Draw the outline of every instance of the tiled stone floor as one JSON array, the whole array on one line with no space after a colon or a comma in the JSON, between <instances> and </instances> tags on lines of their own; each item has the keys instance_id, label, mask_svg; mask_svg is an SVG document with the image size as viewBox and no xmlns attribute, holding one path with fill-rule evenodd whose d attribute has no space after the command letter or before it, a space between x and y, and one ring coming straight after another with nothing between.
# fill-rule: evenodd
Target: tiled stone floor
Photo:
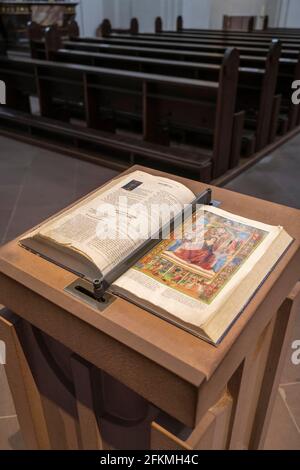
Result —
<instances>
[{"instance_id":1,"label":"tiled stone floor","mask_svg":"<svg viewBox=\"0 0 300 470\"><path fill-rule=\"evenodd\" d=\"M5 138L0 137L0 244L5 243L43 220L100 185L115 175L115 171L60 155ZM300 135L289 142L232 182L227 187L232 190L287 205L300 208L300 160L298 149L300 145ZM291 346L287 359L266 443L266 449L300 449L300 366L293 365L291 358L293 351ZM13 403L7 382L3 366L0 366L0 449L23 449L24 447ZM300 315L299 316L292 340L300 340Z\"/></svg>"},{"instance_id":2,"label":"tiled stone floor","mask_svg":"<svg viewBox=\"0 0 300 470\"><path fill-rule=\"evenodd\" d=\"M242 174L227 185L227 188L238 192L292 207L300 208L300 135L298 135L289 141Z\"/></svg>"}]
</instances>

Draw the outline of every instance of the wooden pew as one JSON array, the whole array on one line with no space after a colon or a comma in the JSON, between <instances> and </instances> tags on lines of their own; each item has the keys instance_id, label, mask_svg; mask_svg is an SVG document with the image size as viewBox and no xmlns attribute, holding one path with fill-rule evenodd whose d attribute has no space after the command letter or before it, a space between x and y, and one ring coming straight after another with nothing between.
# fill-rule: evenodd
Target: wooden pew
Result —
<instances>
[{"instance_id":1,"label":"wooden pew","mask_svg":"<svg viewBox=\"0 0 300 470\"><path fill-rule=\"evenodd\" d=\"M84 37L81 41L63 41L63 47L70 50L85 51L107 53L115 53L131 55L138 57L158 57L168 59L178 58L180 60L201 60L205 57L205 61L214 63L215 59L223 56L225 49L220 52L191 51L187 48L182 50L170 49L167 46L163 47L142 47L136 46L133 40L130 45L117 45L102 43L97 41L93 42L90 41L86 42ZM258 59L265 60L265 56L248 56L244 55L245 58L254 60Z\"/></svg>"},{"instance_id":2,"label":"wooden pew","mask_svg":"<svg viewBox=\"0 0 300 470\"><path fill-rule=\"evenodd\" d=\"M0 54L2 55L6 55L7 53L7 43L6 39L2 33L0 29Z\"/></svg>"},{"instance_id":3,"label":"wooden pew","mask_svg":"<svg viewBox=\"0 0 300 470\"><path fill-rule=\"evenodd\" d=\"M155 23L154 28L155 34L161 33L163 30L163 22L161 17L156 17L155 19Z\"/></svg>"},{"instance_id":4,"label":"wooden pew","mask_svg":"<svg viewBox=\"0 0 300 470\"><path fill-rule=\"evenodd\" d=\"M270 47L266 59L262 77L260 74L259 69L245 68L240 72L240 77L238 89L238 95L237 102L240 107L237 111L246 110L248 114L246 124L255 131L256 142L254 147L256 151L263 149L266 145L274 140L274 133L276 136L276 129L278 125L278 118L279 120L278 110L275 106L276 102L281 99L281 95L276 93L276 89L278 77L279 62L281 51L281 45L278 43L273 43ZM254 110L251 118L251 109Z\"/></svg>"},{"instance_id":5,"label":"wooden pew","mask_svg":"<svg viewBox=\"0 0 300 470\"><path fill-rule=\"evenodd\" d=\"M228 43L232 46L240 47L244 46L257 47L268 47L271 39L280 39L285 49L291 49L300 50L300 38L278 37L271 36L257 35L252 34L242 35L233 34L228 32L223 32L211 34L181 31L180 32L172 31L163 31L162 20L159 16L155 22L155 26L157 22L161 25L158 32L154 33L142 33L138 35L141 39L145 38L153 40L156 40L168 38L179 40L184 42L188 42L204 44L218 44L222 43L226 45ZM131 38L130 34L118 34L117 37Z\"/></svg>"},{"instance_id":6,"label":"wooden pew","mask_svg":"<svg viewBox=\"0 0 300 470\"><path fill-rule=\"evenodd\" d=\"M184 23L183 16L179 15L178 17L177 15L176 22L176 30L177 32L181 32L184 28Z\"/></svg>"},{"instance_id":7,"label":"wooden pew","mask_svg":"<svg viewBox=\"0 0 300 470\"><path fill-rule=\"evenodd\" d=\"M80 36L80 29L78 23L74 20L72 20L68 22L67 27L67 36L72 39L73 38L81 37Z\"/></svg>"},{"instance_id":8,"label":"wooden pew","mask_svg":"<svg viewBox=\"0 0 300 470\"><path fill-rule=\"evenodd\" d=\"M281 40L282 44L299 44L300 40L299 37L294 37L282 35L269 35L253 34L245 35L234 33L219 33L217 32L213 33L195 32L186 30L178 31L166 31L159 32L159 36L171 36L180 38L201 39L208 39L237 40L244 43L247 42L255 43L260 42L266 42L275 39ZM149 34L154 34L152 33L146 33Z\"/></svg>"},{"instance_id":9,"label":"wooden pew","mask_svg":"<svg viewBox=\"0 0 300 470\"><path fill-rule=\"evenodd\" d=\"M66 34L63 35L60 28L55 24L50 27L52 28L56 28L58 32L57 31L57 35L59 35L64 39L70 38L75 39L80 37L80 29L78 23L74 20L70 20L66 25L64 29ZM43 26L33 21L29 21L27 24L27 36L30 41L35 41L40 39L44 36L45 32L50 26Z\"/></svg>"},{"instance_id":10,"label":"wooden pew","mask_svg":"<svg viewBox=\"0 0 300 470\"><path fill-rule=\"evenodd\" d=\"M247 47L251 49L263 49L268 47L271 42L269 38L263 39L259 41L255 41L251 39L237 39L229 37L227 38L209 38L205 37L201 38L180 33L167 33L163 32L158 34L150 33L143 33L135 36L128 34L121 34L109 36L113 39L133 40L130 42L135 42L137 39L156 42L159 41L174 42L181 42L182 44L206 46L210 45L238 47L239 49ZM300 49L300 41L290 43L283 42L284 51L288 51L287 54L298 52ZM80 39L85 41L85 38Z\"/></svg>"},{"instance_id":11,"label":"wooden pew","mask_svg":"<svg viewBox=\"0 0 300 470\"><path fill-rule=\"evenodd\" d=\"M284 134L285 132L294 128L300 116L300 107L292 104L291 99L291 86L293 81L299 79L299 45L295 43L291 45L291 49L283 49L280 76L286 78L283 80L279 80L276 95L283 95L283 105L280 114L280 125L279 130L280 134ZM226 45L237 45L240 51L245 51L244 56L255 53L262 56L267 54L268 43L266 42L252 44L251 47L242 46L238 46L239 42L229 40L225 42L222 40L217 40L218 44L210 44L210 40L206 40L208 44L204 45L204 40L200 39L193 40L176 36L164 37L164 35L146 34L142 34L134 37L127 35L123 35L111 38L116 41L120 40L124 40L127 44L134 43L134 45L139 47L147 45L148 42L155 47L159 47L159 44L163 44L168 48L173 48L175 42L179 50L184 46L180 43L184 43L187 49L194 51L198 46L201 51L206 51L211 49L220 51L220 47L225 49ZM94 43L98 40L94 38L83 38L89 42ZM288 77L285 70L289 68ZM162 23L161 19L158 18L160 26ZM274 137L274 133L272 133L272 140ZM252 43L248 41L248 46ZM290 59L294 61L289 63Z\"/></svg>"},{"instance_id":12,"label":"wooden pew","mask_svg":"<svg viewBox=\"0 0 300 470\"><path fill-rule=\"evenodd\" d=\"M294 51L294 60L286 56L286 49L282 50L283 55L281 61L281 65L276 95L282 95L283 99L281 112L280 127L280 133L283 134L287 131L293 129L299 121L300 117L300 107L291 103L291 96L292 82L300 79L300 38L291 44L285 42L285 47ZM142 34L137 37L151 41L157 41L157 39L186 42L194 44L218 44L236 46L241 50L240 44L247 45L255 48L268 47L268 38L262 42L262 40L252 43L252 38L240 41L230 37L216 39L198 38L191 37L176 33L163 33L158 34ZM241 54L241 63L243 62L244 56ZM130 36L121 36L125 38L130 38ZM160 23L162 28L162 22L160 18ZM272 140L275 134L272 133ZM283 116L288 115L287 119Z\"/></svg>"},{"instance_id":13,"label":"wooden pew","mask_svg":"<svg viewBox=\"0 0 300 470\"><path fill-rule=\"evenodd\" d=\"M269 143L271 136L273 141L276 134L276 117L272 116L273 103L277 79L280 50L280 44L273 44L265 61L260 59L259 64L250 59L247 63L248 67L239 67L239 90L237 104L237 113L251 111L251 132L247 132L244 139L245 156L249 156L256 151L260 150ZM149 58L144 58L127 55L108 54L94 53L63 49L52 51L52 55L48 52L46 56L56 61L117 68L121 67L131 70L192 78L218 80L221 69L220 61L223 56L216 57L214 66L207 63L187 62ZM47 50L54 42L46 35L45 44ZM253 126L253 109L256 109L255 122ZM247 94L247 86L251 83L250 92ZM274 128L270 129L271 122ZM252 68L248 66L252 64Z\"/></svg>"},{"instance_id":14,"label":"wooden pew","mask_svg":"<svg viewBox=\"0 0 300 470\"><path fill-rule=\"evenodd\" d=\"M216 49L225 48L229 46L238 48L241 53L244 53L258 55L264 55L266 51L264 50L269 47L270 41L279 38L262 38L258 41L254 40L250 37L242 38L242 39L229 36L221 36L217 37L205 36L186 35L185 33L169 32L164 32L162 31L158 33L140 33L134 36L126 33L113 34L106 38L108 40L112 40L117 44L119 43L115 41L131 41L138 45L138 41L143 41L156 43L164 41L170 48L175 41L180 48L184 45L188 48L194 49L198 47L203 51ZM287 57L296 57L300 49L300 40L294 40L290 44L288 40L283 39L281 42L283 43L283 54ZM85 37L83 38L78 38L77 41L92 42L96 42L100 38L90 37ZM158 18L161 23L162 19Z\"/></svg>"},{"instance_id":15,"label":"wooden pew","mask_svg":"<svg viewBox=\"0 0 300 470\"><path fill-rule=\"evenodd\" d=\"M266 31L268 29L269 23L269 15L265 15L263 19L263 22L262 27L263 31Z\"/></svg>"},{"instance_id":16,"label":"wooden pew","mask_svg":"<svg viewBox=\"0 0 300 470\"><path fill-rule=\"evenodd\" d=\"M134 18L131 19L129 29L113 28L109 19L104 19L97 29L96 32L97 37L108 37L113 34L124 33L126 33L134 35L139 33L139 24L138 19L134 17Z\"/></svg>"},{"instance_id":17,"label":"wooden pew","mask_svg":"<svg viewBox=\"0 0 300 470\"><path fill-rule=\"evenodd\" d=\"M273 32L282 32L287 34L291 34L300 35L300 28L287 28L289 27L279 28L277 27L271 28L272 27L268 28L268 31Z\"/></svg>"},{"instance_id":18,"label":"wooden pew","mask_svg":"<svg viewBox=\"0 0 300 470\"><path fill-rule=\"evenodd\" d=\"M181 16L178 16L176 23L176 30L166 30L162 29L161 33L166 33L175 35L195 37L220 38L236 38L253 41L257 40L272 39L274 38L281 39L282 42L299 42L300 34L296 35L284 33L279 31L277 32L273 32L262 30L253 31L252 33L229 31L210 29L185 29L183 26L183 20Z\"/></svg>"},{"instance_id":19,"label":"wooden pew","mask_svg":"<svg viewBox=\"0 0 300 470\"><path fill-rule=\"evenodd\" d=\"M200 40L199 44L192 41L184 41L179 38L164 38L160 36L156 37L157 36L143 34L135 37L127 35L119 35L100 39L87 37L75 39L74 42L78 43L76 47L83 43L86 44L98 44L120 46L129 46L134 44L135 47L150 48L162 48L174 50L186 50L198 52L224 53L229 44L225 44L221 42L217 44L203 44ZM251 46L240 46L238 47L240 54L266 57L269 46L265 45L262 47L255 47ZM283 48L282 53L284 57L292 59L298 59L298 48L288 49Z\"/></svg>"},{"instance_id":20,"label":"wooden pew","mask_svg":"<svg viewBox=\"0 0 300 470\"><path fill-rule=\"evenodd\" d=\"M143 164L159 170L163 168L174 174L184 176L189 175L193 179L205 182L210 182L212 175L212 163L209 156L201 155L197 152L193 154L184 150L166 147L148 142L138 141L133 138L121 136L106 132L72 125L68 123L29 114L2 106L0 110L0 133L13 138L18 138L32 144L37 144L46 148L97 164L121 171L135 164Z\"/></svg>"},{"instance_id":21,"label":"wooden pew","mask_svg":"<svg viewBox=\"0 0 300 470\"><path fill-rule=\"evenodd\" d=\"M121 128L127 130L139 129L145 141L168 145L175 132L185 132L192 136L193 141L202 147L204 138L213 138L212 151L205 151L212 161L213 166L212 175L217 178L229 169L230 162L236 91L238 75L238 53L232 49L225 56L219 82L206 81L178 78L133 72L28 59L21 59L1 57L0 66L1 74L8 83L8 107L29 113L29 96L38 94L41 116L71 122L75 119L80 119L86 122L88 128L105 130L113 132Z\"/></svg>"},{"instance_id":22,"label":"wooden pew","mask_svg":"<svg viewBox=\"0 0 300 470\"><path fill-rule=\"evenodd\" d=\"M163 31L158 35L167 36L171 36L180 38L201 39L219 39L226 40L233 39L241 42L241 44L247 42L255 43L265 41L269 41L273 39L281 40L282 43L286 45L290 45L294 44L299 45L299 37L295 36L277 35L267 35L255 34L244 35L235 33L220 33L216 32L214 33L196 32L185 30L179 32L175 31Z\"/></svg>"},{"instance_id":23,"label":"wooden pew","mask_svg":"<svg viewBox=\"0 0 300 470\"><path fill-rule=\"evenodd\" d=\"M178 41L205 44L225 44L230 43L238 47L250 46L251 47L265 47L269 44L271 40L276 39L280 41L285 49L294 50L300 50L300 39L295 39L276 37L272 38L270 37L261 38L263 37L239 37L228 35L199 35L194 33L176 32L165 31L158 34L151 33L147 33L147 36L156 38L156 40L161 39L176 39ZM146 34L141 34L140 37L146 36ZM126 35L126 38L131 36Z\"/></svg>"},{"instance_id":24,"label":"wooden pew","mask_svg":"<svg viewBox=\"0 0 300 470\"><path fill-rule=\"evenodd\" d=\"M84 51L93 51L107 54L111 51L120 54L124 53L137 55L145 57L158 57L166 60L175 56L181 60L199 60L200 58L206 62L218 63L219 58L219 54L213 53L202 53L202 56L196 52L187 50L181 51L176 51L172 49L144 48L130 48L130 46L108 46L95 42L83 43L78 41L65 43L64 46L69 49L76 49ZM246 67L265 68L266 64L266 58L268 54L268 50L266 49L263 56L258 57L245 55L241 55L241 65ZM292 128L292 123L290 126L290 119L285 115L290 113L285 109L281 113L279 131L280 134L287 132L288 128ZM290 74L291 66L295 68L299 60L283 59L281 63L283 72L285 75L285 66L287 66ZM253 151L262 147L259 142L265 142L265 138L261 141L259 138L255 146L252 140L252 146L247 146L245 152L248 157ZM270 66L270 74L274 73L273 78L277 76L277 70L278 54L274 54L274 58L269 62L271 63L273 59L273 72ZM276 95L283 93L288 96L286 102L290 97L290 92L281 87L276 91ZM270 140L274 140L274 136L278 132L272 130ZM295 78L293 73L289 78L292 82ZM271 123L277 123L276 116ZM277 107L274 107L275 112L277 113ZM269 107L273 108L272 103ZM276 100L280 98L277 95Z\"/></svg>"},{"instance_id":25,"label":"wooden pew","mask_svg":"<svg viewBox=\"0 0 300 470\"><path fill-rule=\"evenodd\" d=\"M255 35L263 35L267 36L268 35L273 37L278 34L288 36L300 36L300 29L286 28L270 28L270 27L265 30L255 30L251 32L237 31L239 32L231 31L228 33L232 34L249 36L251 37ZM229 32L220 29L215 29L193 28L184 28L184 20L182 16L178 16L176 22L177 31L184 31L209 34L221 33L225 34Z\"/></svg>"},{"instance_id":26,"label":"wooden pew","mask_svg":"<svg viewBox=\"0 0 300 470\"><path fill-rule=\"evenodd\" d=\"M93 42L84 42L86 38L81 38L81 41L65 41L61 43L63 48L68 50L97 53L102 54L113 54L126 55L134 57L139 57L158 58L168 60L174 60L192 62L216 63L223 57L223 53L219 52L212 52L192 51L188 49L178 51L174 49L151 47L136 47L134 41L132 41L131 45L108 45L97 41ZM262 68L271 43L269 43L264 55L254 55L240 54L241 66L248 67ZM297 64L297 59L291 59L281 58L280 61L283 64L287 63L292 64ZM45 57L45 52L44 43L39 43L38 48L40 51L41 57Z\"/></svg>"},{"instance_id":27,"label":"wooden pew","mask_svg":"<svg viewBox=\"0 0 300 470\"><path fill-rule=\"evenodd\" d=\"M62 39L59 29L57 25L52 25L52 26L43 28L38 24L34 22L29 22L27 30L28 30L28 34L31 56L33 59L37 59L41 58L43 59L50 60L51 52L60 48L62 43ZM76 36L71 36L72 40L76 38Z\"/></svg>"}]
</instances>

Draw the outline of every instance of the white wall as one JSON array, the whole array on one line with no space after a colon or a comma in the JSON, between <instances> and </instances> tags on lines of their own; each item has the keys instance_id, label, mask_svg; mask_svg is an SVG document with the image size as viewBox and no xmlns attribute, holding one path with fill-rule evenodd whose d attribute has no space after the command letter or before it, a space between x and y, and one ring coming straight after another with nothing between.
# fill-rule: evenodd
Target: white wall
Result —
<instances>
[{"instance_id":1,"label":"white wall","mask_svg":"<svg viewBox=\"0 0 300 470\"><path fill-rule=\"evenodd\" d=\"M80 32L82 36L94 36L97 28L102 20L104 14L103 10L104 4L104 0L80 0L80 4L77 7L77 14L76 19L78 23L80 28Z\"/></svg>"},{"instance_id":2,"label":"white wall","mask_svg":"<svg viewBox=\"0 0 300 470\"><path fill-rule=\"evenodd\" d=\"M160 0L160 9L161 11L160 16L162 17L163 23L163 28L167 30L175 30L176 28L176 20L178 15L182 15L183 1L184 0Z\"/></svg>"},{"instance_id":3,"label":"white wall","mask_svg":"<svg viewBox=\"0 0 300 470\"><path fill-rule=\"evenodd\" d=\"M269 15L270 26L293 27L300 27L300 0L80 0L80 4L77 8L77 19L79 23L82 35L90 36L94 35L96 29L104 18L109 18L114 28L127 28L132 17L138 17L141 32L153 32L155 17L162 16L164 29L175 29L177 15L182 15L184 20L184 28L209 28L218 29L222 28L224 14L233 15L259 16L264 12Z\"/></svg>"},{"instance_id":4,"label":"white wall","mask_svg":"<svg viewBox=\"0 0 300 470\"><path fill-rule=\"evenodd\" d=\"M139 21L140 31L143 32L154 32L154 23L157 16L161 17L163 21L163 28L167 30L175 29L176 25L176 20L177 16L182 14L182 4L184 0L131 0L131 8L132 16L137 17Z\"/></svg>"},{"instance_id":5,"label":"white wall","mask_svg":"<svg viewBox=\"0 0 300 470\"><path fill-rule=\"evenodd\" d=\"M154 21L157 16L161 16L162 12L162 0L132 0L132 12L133 16L138 18L139 22L140 32L154 32Z\"/></svg>"},{"instance_id":6,"label":"white wall","mask_svg":"<svg viewBox=\"0 0 300 470\"><path fill-rule=\"evenodd\" d=\"M279 26L283 27L300 28L300 1L298 0L281 0L281 8L279 18Z\"/></svg>"},{"instance_id":7,"label":"white wall","mask_svg":"<svg viewBox=\"0 0 300 470\"><path fill-rule=\"evenodd\" d=\"M269 26L272 27L278 27L279 25L281 6L284 0L267 0L266 12L269 17Z\"/></svg>"},{"instance_id":8,"label":"white wall","mask_svg":"<svg viewBox=\"0 0 300 470\"><path fill-rule=\"evenodd\" d=\"M183 4L183 0L81 0L81 4L77 8L77 20L80 26L81 34L88 36L94 35L96 29L104 18L109 18L114 28L125 28L129 27L130 20L133 16L139 18L140 32L154 32L154 24L156 16L161 16L163 20L163 25L164 29L175 29L177 16L182 14Z\"/></svg>"},{"instance_id":9,"label":"white wall","mask_svg":"<svg viewBox=\"0 0 300 470\"><path fill-rule=\"evenodd\" d=\"M128 27L130 20L132 17L132 0L80 0L80 3L77 8L77 20L80 27L81 35L86 36L94 36L97 28L105 17L111 20L113 27L117 28L122 27Z\"/></svg>"},{"instance_id":10,"label":"white wall","mask_svg":"<svg viewBox=\"0 0 300 470\"><path fill-rule=\"evenodd\" d=\"M128 28L131 18L135 15L132 15L132 0L102 0L103 4L103 18L109 18L114 28Z\"/></svg>"},{"instance_id":11,"label":"white wall","mask_svg":"<svg viewBox=\"0 0 300 470\"><path fill-rule=\"evenodd\" d=\"M184 21L184 28L210 28L210 18L211 12L212 0L183 0L182 9L182 14Z\"/></svg>"},{"instance_id":12,"label":"white wall","mask_svg":"<svg viewBox=\"0 0 300 470\"><path fill-rule=\"evenodd\" d=\"M269 17L269 25L272 27L291 27L300 28L300 0L211 0L212 4L211 11L210 28L218 28L222 27L222 18L224 14L232 15L259 16L264 11Z\"/></svg>"},{"instance_id":13,"label":"white wall","mask_svg":"<svg viewBox=\"0 0 300 470\"><path fill-rule=\"evenodd\" d=\"M214 29L221 29L223 24L223 15L251 16L258 16L262 13L267 10L267 0L212 0L211 12L210 23L210 27Z\"/></svg>"}]
</instances>

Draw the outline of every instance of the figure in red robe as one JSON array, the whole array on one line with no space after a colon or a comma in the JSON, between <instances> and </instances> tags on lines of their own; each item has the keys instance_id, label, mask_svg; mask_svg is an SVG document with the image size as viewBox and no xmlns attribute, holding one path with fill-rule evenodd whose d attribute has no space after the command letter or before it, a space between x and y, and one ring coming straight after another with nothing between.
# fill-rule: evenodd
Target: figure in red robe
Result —
<instances>
[{"instance_id":1,"label":"figure in red robe","mask_svg":"<svg viewBox=\"0 0 300 470\"><path fill-rule=\"evenodd\" d=\"M194 247L192 243L188 245L177 250L176 252L176 256L186 262L200 267L202 269L211 270L216 260L214 253L214 249L216 249L217 239L213 238L205 241L201 248L196 246Z\"/></svg>"}]
</instances>

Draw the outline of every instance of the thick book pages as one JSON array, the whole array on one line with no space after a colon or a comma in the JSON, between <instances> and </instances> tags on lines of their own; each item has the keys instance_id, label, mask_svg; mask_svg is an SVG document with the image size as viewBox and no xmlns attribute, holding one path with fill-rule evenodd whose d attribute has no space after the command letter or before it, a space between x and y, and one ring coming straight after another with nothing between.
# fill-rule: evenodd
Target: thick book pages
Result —
<instances>
[{"instance_id":1,"label":"thick book pages","mask_svg":"<svg viewBox=\"0 0 300 470\"><path fill-rule=\"evenodd\" d=\"M291 243L293 239L280 227L275 227L249 220L210 206L204 206L203 212L197 217L198 228L193 226L193 221L188 222L189 227L184 231L187 238L164 240L131 269L114 283L114 291L149 309L154 313L215 344L219 343L230 327L238 317ZM195 240L192 236L193 232L198 235ZM199 238L199 231L205 232Z\"/></svg>"},{"instance_id":2,"label":"thick book pages","mask_svg":"<svg viewBox=\"0 0 300 470\"><path fill-rule=\"evenodd\" d=\"M138 305L168 321L214 344L218 344L241 313L292 242L291 238L282 227L275 227L247 219L210 206L202 206L178 227L161 241L134 266L117 279L111 287L112 292ZM35 244L37 252L43 252L42 246L47 246L48 259L54 258L56 262L74 271L76 266L90 273L100 271L107 274L137 247L150 237L194 200L195 195L183 185L172 180L137 171L118 179L86 198L81 202L40 227L22 242Z\"/></svg>"},{"instance_id":3,"label":"thick book pages","mask_svg":"<svg viewBox=\"0 0 300 470\"><path fill-rule=\"evenodd\" d=\"M56 258L58 264L68 266L68 262L64 265L64 257L62 251L74 258L74 266L79 267L79 257L88 264L92 263L105 274L109 272L136 248L158 231L161 225L165 224L171 217L180 213L187 204L191 203L195 196L190 190L180 183L166 178L156 177L144 172L137 171L126 176L120 177L99 190L93 193L70 209L65 211L27 236L27 239L34 240L36 245L47 244L49 250L54 246L59 247L60 252ZM157 218L157 213L161 207L166 207L165 211L158 213L162 216Z\"/></svg>"}]
</instances>

